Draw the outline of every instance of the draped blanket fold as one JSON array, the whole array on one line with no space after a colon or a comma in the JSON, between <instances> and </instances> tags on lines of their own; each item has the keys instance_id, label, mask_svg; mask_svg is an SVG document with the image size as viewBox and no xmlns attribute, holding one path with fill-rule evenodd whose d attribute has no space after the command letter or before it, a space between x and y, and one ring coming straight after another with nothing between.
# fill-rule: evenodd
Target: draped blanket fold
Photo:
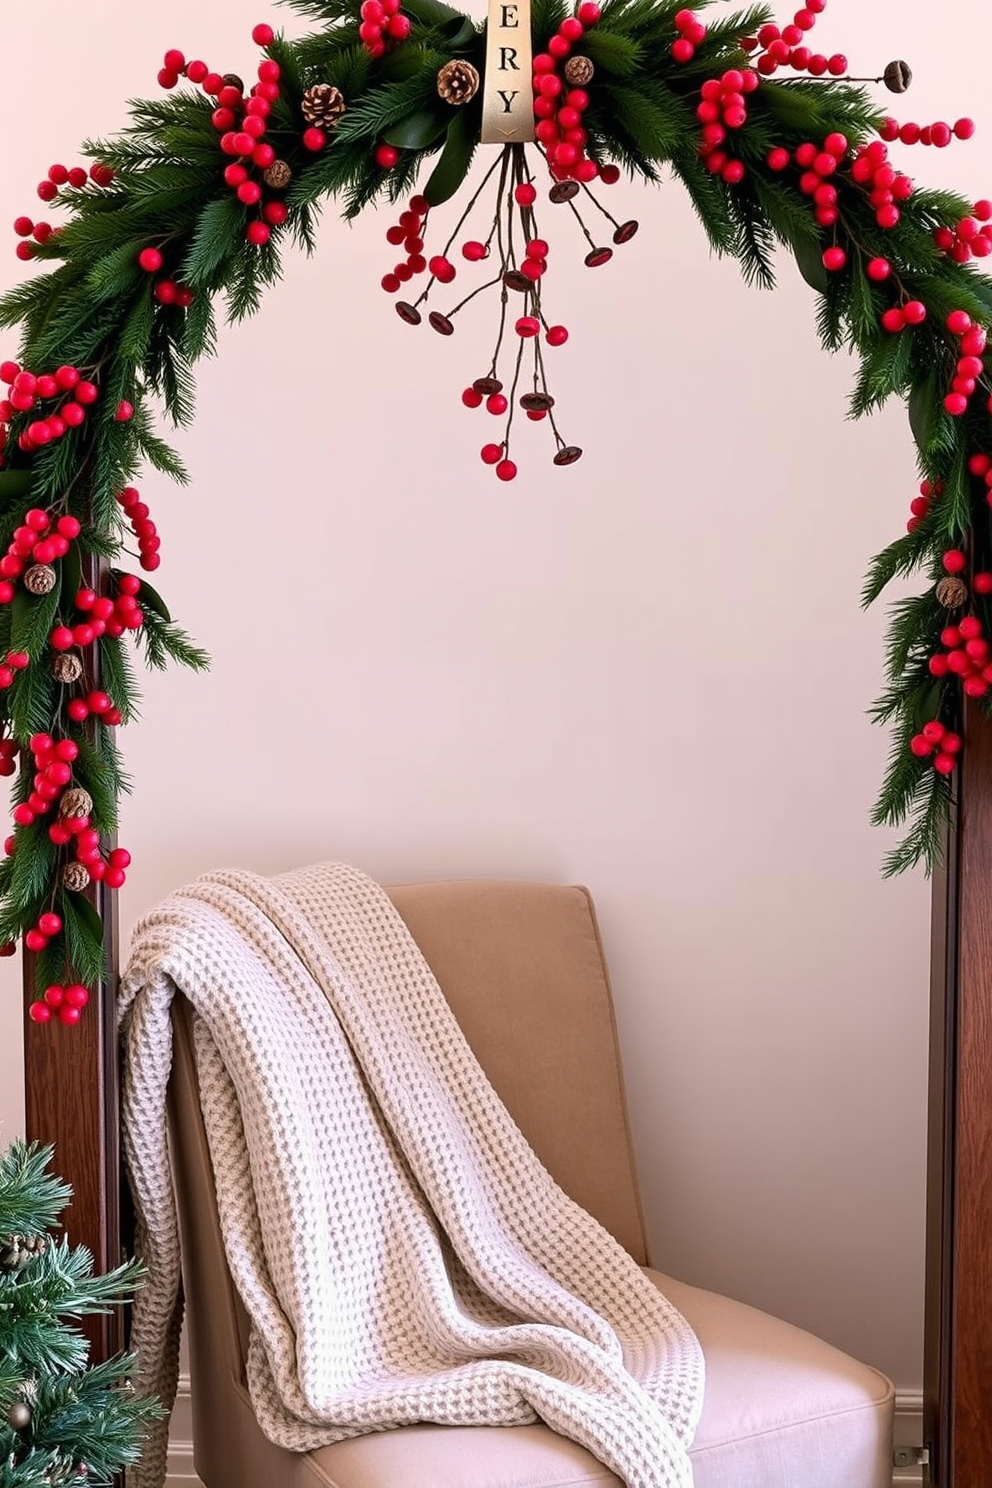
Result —
<instances>
[{"instance_id":1,"label":"draped blanket fold","mask_svg":"<svg viewBox=\"0 0 992 1488\"><path fill-rule=\"evenodd\" d=\"M692 1488L688 1451L703 1402L703 1354L689 1326L610 1236L556 1186L510 1118L472 1054L418 948L383 890L354 869L330 863L268 880L242 871L209 874L168 899L139 923L122 989L125 1150L138 1218L138 1249L150 1271L135 1307L133 1334L143 1384L172 1406L178 1369L179 1242L166 1136L165 1098L172 1054L171 1003L177 992L192 1004L199 1087L229 1266L252 1323L247 1375L254 1408L266 1436L294 1451L412 1423L515 1425L539 1420L584 1446L632 1488ZM161 1488L165 1475L165 1430L151 1440L132 1480L139 1488Z\"/></svg>"}]
</instances>

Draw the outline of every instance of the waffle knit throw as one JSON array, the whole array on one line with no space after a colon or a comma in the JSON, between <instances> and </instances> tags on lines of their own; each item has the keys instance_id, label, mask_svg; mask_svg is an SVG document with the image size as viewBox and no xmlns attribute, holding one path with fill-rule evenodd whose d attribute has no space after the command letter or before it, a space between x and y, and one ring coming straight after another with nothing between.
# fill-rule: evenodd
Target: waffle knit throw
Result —
<instances>
[{"instance_id":1,"label":"waffle knit throw","mask_svg":"<svg viewBox=\"0 0 992 1488\"><path fill-rule=\"evenodd\" d=\"M171 1407L176 1388L181 1301L179 1241L166 1137L165 1096L171 1061L170 1003L179 992L193 1007L199 1086L229 1267L250 1317L249 1386L259 1424L271 1440L295 1452L409 1423L509 1426L540 1421L586 1448L631 1488L692 1488L688 1451L703 1401L703 1354L689 1326L606 1231L557 1187L507 1113L469 1048L419 950L383 889L352 868L332 863L270 879L239 871L209 874L165 901L139 924L122 990L125 1061L124 1138L138 1218L138 1250L150 1272L136 1302L133 1333L143 1384ZM131 1481L141 1488L161 1488L165 1475L165 1428L151 1440Z\"/></svg>"}]
</instances>

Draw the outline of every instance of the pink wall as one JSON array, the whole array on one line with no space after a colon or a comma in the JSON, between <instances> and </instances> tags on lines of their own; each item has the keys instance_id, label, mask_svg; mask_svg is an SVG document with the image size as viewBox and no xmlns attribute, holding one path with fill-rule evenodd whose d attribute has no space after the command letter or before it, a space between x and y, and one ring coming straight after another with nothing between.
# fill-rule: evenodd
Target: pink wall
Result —
<instances>
[{"instance_id":1,"label":"pink wall","mask_svg":"<svg viewBox=\"0 0 992 1488\"><path fill-rule=\"evenodd\" d=\"M183 493L149 476L142 484L165 536L162 586L177 614L215 654L212 677L154 676L141 723L122 740L138 786L122 834L136 857L123 908L127 920L193 873L226 863L272 870L324 855L352 859L383 878L497 874L586 881L596 894L613 968L638 1148L657 1258L669 1270L780 1312L874 1362L910 1390L920 1383L926 1051L927 888L919 877L883 886L876 868L888 842L866 820L888 747L863 716L880 682L880 615L861 616L857 590L868 555L901 529L915 484L911 441L899 408L860 428L844 423L847 359L825 360L814 341L811 296L787 263L776 297L747 292L732 266L711 262L682 191L615 188L611 203L643 222L622 260L590 277L565 219L552 218L555 302L574 334L554 365L566 430L588 453L573 471L552 471L539 429L520 447L521 479L501 487L476 458L486 415L465 413L458 398L489 335L482 315L450 341L402 328L376 285L389 258L380 218L346 229L328 215L315 263L292 257L260 320L224 336L222 360L202 368L199 423L180 440L196 481ZM127 95L153 92L160 52L177 44L227 70L248 65L254 8L179 0L165 8L96 0L86 7L7 7L0 46L0 194L8 217L31 208L38 176L82 137L115 129ZM896 53L918 70L908 115L930 119L974 112L984 132L938 159L917 150L909 167L940 182L989 191L992 127L984 51L957 38L985 33L985 3L879 5L831 0L822 44L847 49L857 70L877 72ZM7 1135L20 1123L18 978L2 963L0 1124ZM0 259L0 285L18 278L11 236Z\"/></svg>"}]
</instances>

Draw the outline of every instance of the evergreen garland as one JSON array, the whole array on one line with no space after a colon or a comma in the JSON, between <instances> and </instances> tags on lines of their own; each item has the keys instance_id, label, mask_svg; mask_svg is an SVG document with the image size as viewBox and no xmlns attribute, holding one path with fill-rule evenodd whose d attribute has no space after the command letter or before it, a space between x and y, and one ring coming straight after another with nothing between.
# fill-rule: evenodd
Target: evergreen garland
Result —
<instances>
[{"instance_id":1,"label":"evergreen garland","mask_svg":"<svg viewBox=\"0 0 992 1488\"><path fill-rule=\"evenodd\" d=\"M112 1310L129 1299L142 1273L139 1265L132 1261L103 1276L94 1276L90 1252L49 1235L71 1195L67 1188L47 1172L52 1150L16 1142L0 1158L0 1488L54 1488L70 1484L110 1485L123 1468L137 1460L145 1425L162 1414L153 1400L137 1396L129 1382L135 1359L123 1354L96 1366L88 1366L88 1343L76 1325L81 1317Z\"/></svg>"},{"instance_id":2,"label":"evergreen garland","mask_svg":"<svg viewBox=\"0 0 992 1488\"><path fill-rule=\"evenodd\" d=\"M128 787L112 732L138 712L131 647L148 665L205 667L208 658L175 623L157 592L122 563L133 527L145 571L158 567L157 540L131 483L146 465L185 483L183 463L158 431L157 414L181 426L194 418L194 363L215 350L217 297L233 322L255 312L289 242L311 252L317 205L333 195L348 218L383 196L394 201L427 171L422 191L432 209L456 194L468 171L480 130L481 97L454 108L436 87L438 70L456 59L483 71L486 31L441 0L403 0L405 34L373 56L357 0L289 0L317 29L296 43L256 26L264 56L257 86L266 90L265 143L284 176L257 202L239 197L217 110L247 89L170 53L162 76L167 96L133 102L123 131L83 146L92 165L39 188L64 213L56 230L25 220L23 252L41 271L0 299L0 327L19 332L18 368L68 378L57 399L91 398L78 422L44 439L32 437L59 403L0 409L7 426L0 476L0 714L0 771L15 773L15 830L0 868L0 947L8 953L20 937L38 953L36 1017L75 1021L86 989L103 970L102 928L75 859L112 889L122 883L126 856L112 847L119 794ZM984 698L983 638L992 623L987 573L992 567L986 502L990 439L983 329L992 317L992 285L966 259L959 230L977 228L970 203L950 192L907 190L884 226L863 162L894 132L865 90L847 79L776 74L770 13L760 5L705 27L674 0L608 0L582 37L582 52L596 68L583 121L590 159L654 183L664 167L683 183L712 248L737 260L747 281L773 286L776 249L790 251L817 297L817 326L826 349L849 348L859 360L850 411L860 418L894 396L907 401L924 492L910 531L873 560L864 595L870 604L894 577L922 573L929 589L891 612L886 685L874 715L893 730L893 753L874 819L909 828L885 871L936 861L950 802L964 692ZM730 68L748 79L746 122L701 145L707 101ZM806 163L842 138L829 181L837 196L834 222L818 216ZM323 130L308 124L307 99L318 84L341 92L345 110ZM569 23L563 0L533 0L535 46ZM965 325L970 326L975 395L951 412ZM25 570L54 533L51 586L34 593ZM92 803L63 829L63 796L73 791ZM259 181L266 157L248 157L245 180ZM965 574L954 605L940 579ZM52 766L59 789L37 796ZM84 661L82 676L70 679L66 657ZM90 637L86 616L110 616Z\"/></svg>"}]
</instances>

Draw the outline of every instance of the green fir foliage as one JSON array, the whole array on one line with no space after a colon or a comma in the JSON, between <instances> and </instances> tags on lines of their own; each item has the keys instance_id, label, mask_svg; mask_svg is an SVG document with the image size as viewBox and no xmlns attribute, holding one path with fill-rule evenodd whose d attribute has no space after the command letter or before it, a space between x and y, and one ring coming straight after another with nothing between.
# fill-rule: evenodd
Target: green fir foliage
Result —
<instances>
[{"instance_id":1,"label":"green fir foliage","mask_svg":"<svg viewBox=\"0 0 992 1488\"><path fill-rule=\"evenodd\" d=\"M137 1460L145 1427L162 1414L157 1402L136 1394L130 1381L135 1359L122 1354L94 1367L88 1364L89 1346L78 1325L83 1316L108 1312L129 1300L141 1278L141 1266L131 1261L104 1275L94 1275L90 1252L49 1234L72 1193L48 1172L52 1149L16 1142L0 1156L0 1488L55 1488L80 1481L81 1468L93 1488L108 1488L121 1470Z\"/></svg>"}]
</instances>

